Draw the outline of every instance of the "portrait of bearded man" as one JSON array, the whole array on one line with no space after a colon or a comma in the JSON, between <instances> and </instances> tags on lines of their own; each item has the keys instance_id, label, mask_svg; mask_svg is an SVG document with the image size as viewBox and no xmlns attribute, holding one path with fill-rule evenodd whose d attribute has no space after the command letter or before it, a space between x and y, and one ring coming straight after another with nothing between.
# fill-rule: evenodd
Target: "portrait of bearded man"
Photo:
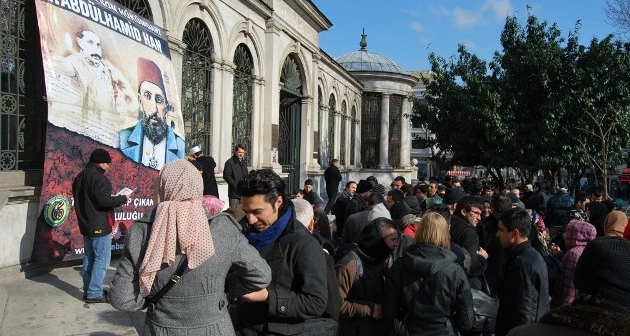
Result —
<instances>
[{"instance_id":1,"label":"portrait of bearded man","mask_svg":"<svg viewBox=\"0 0 630 336\"><path fill-rule=\"evenodd\" d=\"M140 120L132 127L121 130L119 134L119 148L126 156L137 162L155 169L160 170L164 164L174 160L183 158L185 154L184 142L182 138L174 132L172 127L167 122L167 117L172 108L167 99L161 71L157 64L150 60L143 58L138 58L138 100L140 107L139 116Z\"/></svg>"}]
</instances>

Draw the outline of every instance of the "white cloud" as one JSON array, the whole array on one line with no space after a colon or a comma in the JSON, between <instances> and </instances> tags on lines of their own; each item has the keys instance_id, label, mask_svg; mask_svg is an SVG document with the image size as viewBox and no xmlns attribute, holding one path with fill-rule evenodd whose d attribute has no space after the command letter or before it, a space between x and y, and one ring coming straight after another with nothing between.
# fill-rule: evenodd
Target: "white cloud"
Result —
<instances>
[{"instance_id":1,"label":"white cloud","mask_svg":"<svg viewBox=\"0 0 630 336\"><path fill-rule=\"evenodd\" d=\"M468 8L457 7L450 9L442 6L432 9L432 12L437 15L446 17L450 19L454 27L461 29L472 29L477 27L490 21L504 21L507 15L513 15L514 11L511 0L487 0L475 8Z\"/></svg>"},{"instance_id":2,"label":"white cloud","mask_svg":"<svg viewBox=\"0 0 630 336\"><path fill-rule=\"evenodd\" d=\"M463 9L461 8L454 8L451 14L453 23L457 28L469 29L473 28L480 24L483 20L483 16L480 11Z\"/></svg>"},{"instance_id":3,"label":"white cloud","mask_svg":"<svg viewBox=\"0 0 630 336\"><path fill-rule=\"evenodd\" d=\"M471 50L475 48L476 47L476 43L470 40L466 40L461 43L462 44L469 50Z\"/></svg>"},{"instance_id":4,"label":"white cloud","mask_svg":"<svg viewBox=\"0 0 630 336\"><path fill-rule=\"evenodd\" d=\"M425 30L424 25L418 22L412 22L411 25L411 29L416 32L421 32Z\"/></svg>"},{"instance_id":5,"label":"white cloud","mask_svg":"<svg viewBox=\"0 0 630 336\"><path fill-rule=\"evenodd\" d=\"M515 14L514 9L510 1L510 0L489 0L481 7L484 12L488 10L494 13L495 18L500 21L504 21L507 16Z\"/></svg>"}]
</instances>

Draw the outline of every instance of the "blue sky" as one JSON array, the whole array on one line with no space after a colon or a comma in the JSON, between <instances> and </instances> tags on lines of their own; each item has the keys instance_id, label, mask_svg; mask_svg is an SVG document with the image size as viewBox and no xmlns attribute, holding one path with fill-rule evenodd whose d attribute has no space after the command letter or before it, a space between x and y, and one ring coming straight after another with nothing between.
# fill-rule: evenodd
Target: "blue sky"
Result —
<instances>
[{"instance_id":1,"label":"blue sky","mask_svg":"<svg viewBox=\"0 0 630 336\"><path fill-rule=\"evenodd\" d=\"M555 22L565 38L574 28L576 21L582 21L578 36L581 44L588 45L593 37L600 39L611 33L621 37L606 18L603 0L536 0L532 1L510 0L375 0L312 0L319 9L334 24L329 30L320 33L320 47L335 59L346 53L358 50L363 27L368 37L368 50L388 57L407 71L422 70L429 70L428 53L433 52L448 59L452 55L456 55L458 44L464 44L470 52L490 62L494 51L500 50L499 37L505 23L505 15L516 16L524 27L528 11L527 4L531 7L530 12L541 21L547 21L550 25Z\"/></svg>"}]
</instances>

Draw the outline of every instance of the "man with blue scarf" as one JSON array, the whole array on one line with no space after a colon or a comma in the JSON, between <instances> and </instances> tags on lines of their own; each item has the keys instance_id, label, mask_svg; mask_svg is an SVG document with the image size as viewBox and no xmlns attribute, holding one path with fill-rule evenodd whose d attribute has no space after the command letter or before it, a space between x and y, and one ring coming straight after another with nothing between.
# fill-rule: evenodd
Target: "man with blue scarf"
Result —
<instances>
[{"instance_id":1,"label":"man with blue scarf","mask_svg":"<svg viewBox=\"0 0 630 336\"><path fill-rule=\"evenodd\" d=\"M238 183L238 192L241 196L241 206L246 215L243 220L248 224L244 231L249 241L268 263L272 271L272 281L267 289L268 297L265 302L240 302L233 322L242 336L277 335L318 335L326 333L325 326L320 323L327 305L327 295L326 261L319 244L296 218L293 204L287 196L285 183L276 173L268 168L251 172Z\"/></svg>"}]
</instances>

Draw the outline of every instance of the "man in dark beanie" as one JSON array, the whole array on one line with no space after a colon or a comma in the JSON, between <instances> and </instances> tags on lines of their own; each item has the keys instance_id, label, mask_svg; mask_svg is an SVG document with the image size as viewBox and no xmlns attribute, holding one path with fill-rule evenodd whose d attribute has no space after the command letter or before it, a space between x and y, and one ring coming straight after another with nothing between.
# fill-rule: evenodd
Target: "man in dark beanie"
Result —
<instances>
[{"instance_id":1,"label":"man in dark beanie","mask_svg":"<svg viewBox=\"0 0 630 336\"><path fill-rule=\"evenodd\" d=\"M106 293L103 289L103 282L111 257L112 227L114 223L113 209L128 202L130 195L112 196L112 188L111 184L104 174L112 160L109 154L106 150L98 148L91 153L89 161L83 170L76 177L73 182L72 191L74 199L74 205L81 234L83 235L84 247L84 254L82 270L83 286L84 293L83 298L86 303L104 303L108 302Z\"/></svg>"},{"instance_id":2,"label":"man in dark beanie","mask_svg":"<svg viewBox=\"0 0 630 336\"><path fill-rule=\"evenodd\" d=\"M586 335L608 335L613 336L630 335L630 267L630 242L620 237L600 237L588 243L577 263L573 281L580 296L570 305L564 306L551 311L540 319L540 323L516 328L511 331L507 336L535 335L539 336Z\"/></svg>"}]
</instances>

